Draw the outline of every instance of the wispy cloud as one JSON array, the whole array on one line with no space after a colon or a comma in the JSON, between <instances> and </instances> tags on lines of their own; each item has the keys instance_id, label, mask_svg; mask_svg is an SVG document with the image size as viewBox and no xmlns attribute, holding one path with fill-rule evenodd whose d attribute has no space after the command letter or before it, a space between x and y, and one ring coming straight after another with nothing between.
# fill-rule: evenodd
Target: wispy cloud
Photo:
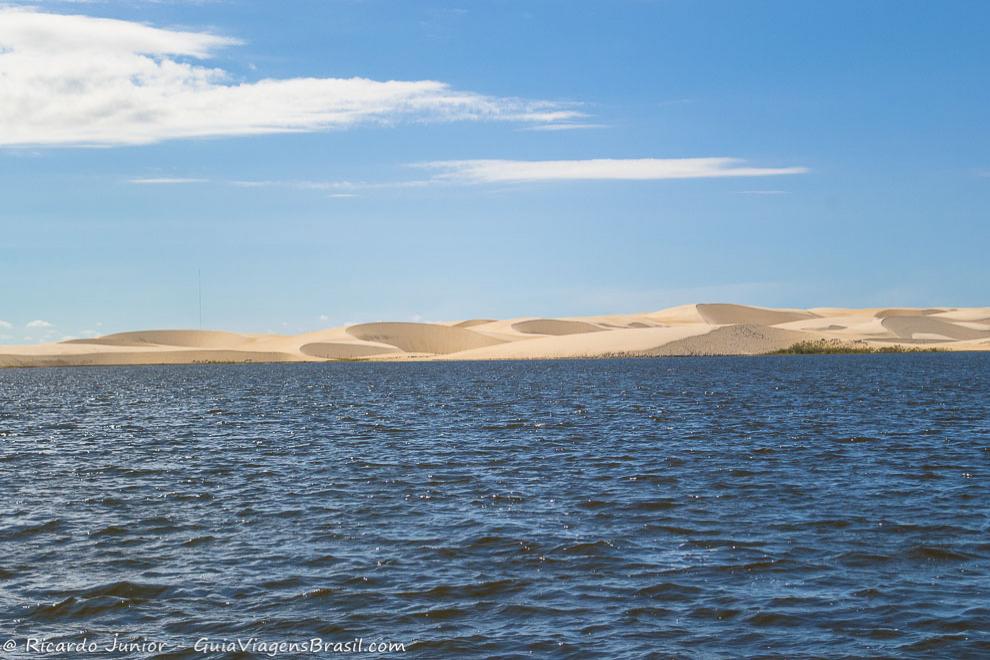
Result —
<instances>
[{"instance_id":1,"label":"wispy cloud","mask_svg":"<svg viewBox=\"0 0 990 660\"><path fill-rule=\"evenodd\" d=\"M0 328L7 329L13 328L13 324L9 322L4 320L0 320Z\"/></svg>"},{"instance_id":2,"label":"wispy cloud","mask_svg":"<svg viewBox=\"0 0 990 660\"><path fill-rule=\"evenodd\" d=\"M44 320L32 320L26 324L26 328L33 329L40 329L53 328L54 324Z\"/></svg>"},{"instance_id":3,"label":"wispy cloud","mask_svg":"<svg viewBox=\"0 0 990 660\"><path fill-rule=\"evenodd\" d=\"M806 167L752 167L740 159L720 157L716 158L684 158L666 159L656 158L525 161L509 160L468 160L438 161L423 163L418 166L438 171L435 180L472 183L507 183L596 180L653 180L732 177L755 177L800 174L808 172Z\"/></svg>"},{"instance_id":4,"label":"wispy cloud","mask_svg":"<svg viewBox=\"0 0 990 660\"><path fill-rule=\"evenodd\" d=\"M491 96L454 89L439 80L380 81L363 78L312 78L264 79L253 82L237 80L223 70L205 63L217 50L238 45L238 39L207 33L162 29L130 21L50 13L0 5L0 79L5 84L0 109L0 146L89 145L109 146L153 143L168 139L332 130L370 123L388 124L403 121L507 121L545 123L573 121L583 115L572 104Z\"/></svg>"},{"instance_id":5,"label":"wispy cloud","mask_svg":"<svg viewBox=\"0 0 990 660\"><path fill-rule=\"evenodd\" d=\"M411 163L408 167L435 171L427 178L375 181L345 180L259 180L176 178L148 179L132 179L131 183L152 184L213 183L244 188L273 188L323 192L335 198L355 197L360 191L394 189L411 189L442 185L448 186L493 183L509 184L535 182L610 180L641 181L654 180L768 176L801 174L810 171L804 167L754 167L737 158L692 158L670 159L649 158L645 159L604 159L537 161L491 160L463 160ZM753 190L735 191L747 195L785 195L787 190Z\"/></svg>"},{"instance_id":6,"label":"wispy cloud","mask_svg":"<svg viewBox=\"0 0 990 660\"><path fill-rule=\"evenodd\" d=\"M177 178L161 177L159 178L139 178L129 179L127 183L138 185L174 185L191 184L206 183L210 180L201 178Z\"/></svg>"}]
</instances>

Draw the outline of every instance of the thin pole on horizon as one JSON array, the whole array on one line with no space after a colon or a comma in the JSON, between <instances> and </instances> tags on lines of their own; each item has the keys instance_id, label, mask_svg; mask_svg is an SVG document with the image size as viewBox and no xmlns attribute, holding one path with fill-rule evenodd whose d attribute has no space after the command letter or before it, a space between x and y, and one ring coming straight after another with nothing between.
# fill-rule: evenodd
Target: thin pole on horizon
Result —
<instances>
[{"instance_id":1,"label":"thin pole on horizon","mask_svg":"<svg viewBox=\"0 0 990 660\"><path fill-rule=\"evenodd\" d=\"M201 268L197 269L198 279L198 289L199 311L199 329L202 330L203 328L202 300L202 289L201 272Z\"/></svg>"}]
</instances>

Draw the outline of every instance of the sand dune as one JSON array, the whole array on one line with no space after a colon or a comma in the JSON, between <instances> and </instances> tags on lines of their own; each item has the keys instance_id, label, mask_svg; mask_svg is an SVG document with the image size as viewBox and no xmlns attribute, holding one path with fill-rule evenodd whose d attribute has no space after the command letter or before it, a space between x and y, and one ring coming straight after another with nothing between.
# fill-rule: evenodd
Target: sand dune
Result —
<instances>
[{"instance_id":1,"label":"sand dune","mask_svg":"<svg viewBox=\"0 0 990 660\"><path fill-rule=\"evenodd\" d=\"M895 317L906 317L927 316L944 312L947 310L933 308L923 309L901 308L882 309L874 314L876 318L885 319Z\"/></svg>"},{"instance_id":2,"label":"sand dune","mask_svg":"<svg viewBox=\"0 0 990 660\"><path fill-rule=\"evenodd\" d=\"M218 331L186 330L154 330L150 331L127 332L108 335L99 338L69 340L65 343L106 345L107 346L143 347L149 345L200 348L228 348L249 342L251 337L234 333Z\"/></svg>"},{"instance_id":3,"label":"sand dune","mask_svg":"<svg viewBox=\"0 0 990 660\"><path fill-rule=\"evenodd\" d=\"M495 319L470 319L462 321L453 324L453 327L466 328L471 328L476 326L483 325L495 322Z\"/></svg>"},{"instance_id":4,"label":"sand dune","mask_svg":"<svg viewBox=\"0 0 990 660\"><path fill-rule=\"evenodd\" d=\"M766 326L746 324L722 326L707 333L673 341L639 353L644 356L734 355L752 355L768 353L787 348L801 341L814 340L820 337L809 333Z\"/></svg>"},{"instance_id":5,"label":"sand dune","mask_svg":"<svg viewBox=\"0 0 990 660\"><path fill-rule=\"evenodd\" d=\"M560 336L604 331L604 327L581 321L550 319L533 319L512 324L512 328L519 332L526 334L532 334Z\"/></svg>"},{"instance_id":6,"label":"sand dune","mask_svg":"<svg viewBox=\"0 0 990 660\"><path fill-rule=\"evenodd\" d=\"M501 345L449 354L445 359L551 359L613 356L631 354L661 344L697 334L702 334L710 331L710 327L693 327L632 329L625 328L600 332L553 336L538 336L532 339L505 343Z\"/></svg>"},{"instance_id":7,"label":"sand dune","mask_svg":"<svg viewBox=\"0 0 990 660\"><path fill-rule=\"evenodd\" d=\"M985 307L981 308L976 308L954 309L936 314L937 318L953 321L990 323L990 308Z\"/></svg>"},{"instance_id":8,"label":"sand dune","mask_svg":"<svg viewBox=\"0 0 990 660\"><path fill-rule=\"evenodd\" d=\"M800 320L815 318L816 314L803 310L781 310L729 304L699 304L696 309L705 322L715 325L722 325L739 324L768 326Z\"/></svg>"},{"instance_id":9,"label":"sand dune","mask_svg":"<svg viewBox=\"0 0 990 660\"><path fill-rule=\"evenodd\" d=\"M441 325L420 323L381 322L356 325L348 328L347 332L354 337L366 341L388 344L408 353L446 354L499 344L502 340L479 334L466 329Z\"/></svg>"},{"instance_id":10,"label":"sand dune","mask_svg":"<svg viewBox=\"0 0 990 660\"><path fill-rule=\"evenodd\" d=\"M390 322L369 323L319 330L298 335L259 335L197 330L160 330L119 333L96 338L37 345L0 346L0 367L154 364L185 364L219 362L278 362L352 360L474 360L582 358L586 357L760 354L786 348L800 341L821 339L882 345L935 346L943 350L990 350L990 308L873 308L869 309L817 308L810 310L774 309L728 304L696 304L637 314L558 318L473 319L445 324Z\"/></svg>"},{"instance_id":11,"label":"sand dune","mask_svg":"<svg viewBox=\"0 0 990 660\"><path fill-rule=\"evenodd\" d=\"M990 329L977 329L963 324L926 316L915 316L897 315L884 318L882 322L884 326L889 329L898 337L904 339L917 339L930 338L950 340L964 340L990 338Z\"/></svg>"},{"instance_id":12,"label":"sand dune","mask_svg":"<svg viewBox=\"0 0 990 660\"><path fill-rule=\"evenodd\" d=\"M650 314L649 317L657 322L668 325L695 324L703 324L708 322L702 316L699 311L699 305L695 304L690 304L664 309Z\"/></svg>"},{"instance_id":13,"label":"sand dune","mask_svg":"<svg viewBox=\"0 0 990 660\"><path fill-rule=\"evenodd\" d=\"M346 359L352 359L396 353L401 350L393 346L378 345L371 343L320 342L304 344L298 349L305 355L318 358L335 360Z\"/></svg>"}]
</instances>

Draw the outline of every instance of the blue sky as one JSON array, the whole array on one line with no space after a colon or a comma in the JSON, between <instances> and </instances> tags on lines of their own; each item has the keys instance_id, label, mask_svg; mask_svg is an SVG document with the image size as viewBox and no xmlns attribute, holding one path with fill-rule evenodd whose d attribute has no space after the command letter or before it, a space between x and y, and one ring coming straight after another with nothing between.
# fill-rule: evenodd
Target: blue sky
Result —
<instances>
[{"instance_id":1,"label":"blue sky","mask_svg":"<svg viewBox=\"0 0 990 660\"><path fill-rule=\"evenodd\" d=\"M205 326L234 330L292 332L370 319L417 320L645 311L688 302L731 302L775 306L989 305L990 131L987 127L990 5L982 2L737 0L412 2L385 1L133 2L0 3L0 164L0 342L17 343L141 328L198 326L197 271L202 271Z\"/></svg>"}]
</instances>

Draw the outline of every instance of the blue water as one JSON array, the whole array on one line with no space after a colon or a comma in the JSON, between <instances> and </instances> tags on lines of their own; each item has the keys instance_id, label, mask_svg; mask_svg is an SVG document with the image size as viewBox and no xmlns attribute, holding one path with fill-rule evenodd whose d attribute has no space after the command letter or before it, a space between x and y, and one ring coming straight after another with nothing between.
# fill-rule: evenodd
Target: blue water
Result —
<instances>
[{"instance_id":1,"label":"blue water","mask_svg":"<svg viewBox=\"0 0 990 660\"><path fill-rule=\"evenodd\" d=\"M195 640L388 641L406 644L405 657L665 657L814 656L988 657L990 641L990 354L912 354L443 364L324 364L0 370L0 638L20 645L2 657L34 657L23 645L26 638L149 641L169 644L165 657L262 657L260 653L196 652ZM127 657L156 657L156 651L140 650Z\"/></svg>"}]
</instances>

